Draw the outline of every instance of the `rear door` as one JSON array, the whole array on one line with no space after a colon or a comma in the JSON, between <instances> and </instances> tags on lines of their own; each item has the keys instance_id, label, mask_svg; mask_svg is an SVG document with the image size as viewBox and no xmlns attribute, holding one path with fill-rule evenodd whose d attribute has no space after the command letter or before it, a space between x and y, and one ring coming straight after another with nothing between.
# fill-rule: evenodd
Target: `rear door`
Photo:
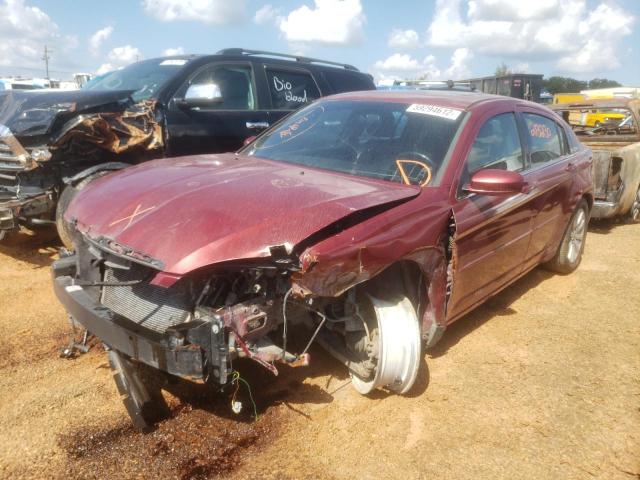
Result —
<instances>
[{"instance_id":1,"label":"rear door","mask_svg":"<svg viewBox=\"0 0 640 480\"><path fill-rule=\"evenodd\" d=\"M251 62L215 62L204 66L194 72L177 91L170 102L166 116L168 149L171 156L204 153L214 153L234 151L241 147L245 139L262 131L269 125L269 113L267 108L258 102L254 70ZM180 101L185 95L186 91L190 85L217 84L223 97L222 102L200 107L190 107L182 105Z\"/></svg>"},{"instance_id":2,"label":"rear door","mask_svg":"<svg viewBox=\"0 0 640 480\"><path fill-rule=\"evenodd\" d=\"M526 110L520 111L529 153L529 165L525 177L531 188L531 193L536 199L536 214L533 224L531 243L527 255L527 265L534 265L551 249L555 249L560 238L564 231L564 227L571 213L568 207L572 184L576 168L577 154L571 154L566 136L563 129L551 115L545 115L537 111Z\"/></svg>"},{"instance_id":3,"label":"rear door","mask_svg":"<svg viewBox=\"0 0 640 480\"><path fill-rule=\"evenodd\" d=\"M485 299L521 273L528 248L535 209L533 198L528 192L511 195L490 195L464 192L464 187L475 172L482 169L500 169L522 172L525 168L523 142L514 111L506 111L489 117L480 122L480 126L462 169L453 210L456 225L454 263L455 269L452 295L449 306L450 318L460 315Z\"/></svg>"}]
</instances>

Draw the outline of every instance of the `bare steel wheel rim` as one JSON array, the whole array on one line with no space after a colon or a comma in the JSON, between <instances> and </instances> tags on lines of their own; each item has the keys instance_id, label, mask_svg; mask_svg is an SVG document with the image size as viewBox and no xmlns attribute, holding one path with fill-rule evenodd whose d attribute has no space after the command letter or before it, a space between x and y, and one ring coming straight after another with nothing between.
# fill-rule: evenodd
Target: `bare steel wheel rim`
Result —
<instances>
[{"instance_id":1,"label":"bare steel wheel rim","mask_svg":"<svg viewBox=\"0 0 640 480\"><path fill-rule=\"evenodd\" d=\"M631 208L630 215L633 221L638 221L640 218L640 188L639 188L636 194L636 196Z\"/></svg>"},{"instance_id":2,"label":"bare steel wheel rim","mask_svg":"<svg viewBox=\"0 0 640 480\"><path fill-rule=\"evenodd\" d=\"M406 393L413 385L416 379L420 363L421 343L419 323L415 310L408 298L403 297L399 300L389 301L369 297L375 312L378 329L378 349L379 355L373 379L365 380L352 373L351 377L354 388L361 394L366 394L379 387L385 387L397 393Z\"/></svg>"},{"instance_id":3,"label":"bare steel wheel rim","mask_svg":"<svg viewBox=\"0 0 640 480\"><path fill-rule=\"evenodd\" d=\"M576 214L573 220L569 234L569 242L567 256L569 262L574 263L577 261L582 250L586 228L586 215L584 209L581 208Z\"/></svg>"}]
</instances>

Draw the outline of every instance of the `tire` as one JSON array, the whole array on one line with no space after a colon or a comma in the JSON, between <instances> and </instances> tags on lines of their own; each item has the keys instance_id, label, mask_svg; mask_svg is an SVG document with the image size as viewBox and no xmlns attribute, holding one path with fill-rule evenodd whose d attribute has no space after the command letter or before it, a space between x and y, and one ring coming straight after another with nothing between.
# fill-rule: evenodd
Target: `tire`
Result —
<instances>
[{"instance_id":1,"label":"tire","mask_svg":"<svg viewBox=\"0 0 640 480\"><path fill-rule=\"evenodd\" d=\"M141 365L137 364L124 355L114 350L110 350L108 357L113 376L120 396L135 428L144 432L150 431L156 423L170 415L170 410L154 378L149 378L149 372Z\"/></svg>"},{"instance_id":2,"label":"tire","mask_svg":"<svg viewBox=\"0 0 640 480\"><path fill-rule=\"evenodd\" d=\"M554 258L545 264L546 268L557 273L566 274L570 273L576 270L581 261L584 249L589 219L590 210L586 200L582 198L576 207L566 228L562 239Z\"/></svg>"},{"instance_id":3,"label":"tire","mask_svg":"<svg viewBox=\"0 0 640 480\"><path fill-rule=\"evenodd\" d=\"M636 193L634 201L629 211L626 215L625 219L627 223L640 223L640 186Z\"/></svg>"},{"instance_id":4,"label":"tire","mask_svg":"<svg viewBox=\"0 0 640 480\"><path fill-rule=\"evenodd\" d=\"M73 250L73 232L71 226L65 221L64 216L65 213L72 201L79 192L87 186L90 182L111 172L109 171L100 171L88 176L82 180L75 186L71 185L65 187L58 199L55 218L57 231L60 238L64 246L69 250Z\"/></svg>"}]
</instances>

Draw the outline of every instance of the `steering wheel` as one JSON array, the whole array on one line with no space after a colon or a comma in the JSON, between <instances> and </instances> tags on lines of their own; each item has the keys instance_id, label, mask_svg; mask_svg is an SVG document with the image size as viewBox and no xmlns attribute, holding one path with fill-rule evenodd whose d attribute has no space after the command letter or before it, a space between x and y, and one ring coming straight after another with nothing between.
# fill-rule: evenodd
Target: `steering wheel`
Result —
<instances>
[{"instance_id":1,"label":"steering wheel","mask_svg":"<svg viewBox=\"0 0 640 480\"><path fill-rule=\"evenodd\" d=\"M432 178L435 166L429 157L421 152L413 151L406 151L408 152L403 152L397 155L395 162L398 171L402 177L404 183L411 186L412 184L404 168L405 164L419 165L426 173L426 178L418 185L421 187L428 185ZM406 157L412 157L412 156L421 159L417 160Z\"/></svg>"}]
</instances>

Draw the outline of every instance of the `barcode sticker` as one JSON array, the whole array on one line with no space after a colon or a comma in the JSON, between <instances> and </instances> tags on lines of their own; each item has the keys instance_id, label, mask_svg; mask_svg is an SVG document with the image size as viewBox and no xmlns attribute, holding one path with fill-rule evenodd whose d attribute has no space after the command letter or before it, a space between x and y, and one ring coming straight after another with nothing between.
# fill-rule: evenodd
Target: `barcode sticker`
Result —
<instances>
[{"instance_id":1,"label":"barcode sticker","mask_svg":"<svg viewBox=\"0 0 640 480\"><path fill-rule=\"evenodd\" d=\"M411 113L417 113L427 115L435 116L451 120L455 120L459 117L462 112L461 110L438 106L434 105L422 104L412 104L407 108L406 112Z\"/></svg>"}]
</instances>

